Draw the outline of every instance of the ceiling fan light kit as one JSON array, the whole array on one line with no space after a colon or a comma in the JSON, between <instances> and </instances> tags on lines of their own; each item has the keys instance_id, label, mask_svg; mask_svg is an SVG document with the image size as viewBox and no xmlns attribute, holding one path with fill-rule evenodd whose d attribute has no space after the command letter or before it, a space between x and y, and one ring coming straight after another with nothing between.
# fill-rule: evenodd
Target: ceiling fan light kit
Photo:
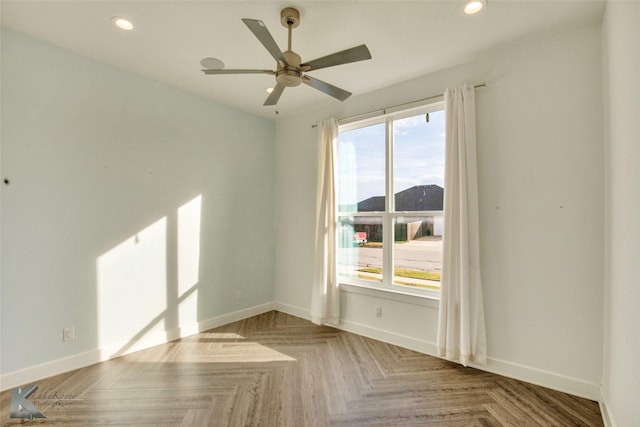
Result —
<instances>
[{"instance_id":1,"label":"ceiling fan light kit","mask_svg":"<svg viewBox=\"0 0 640 427\"><path fill-rule=\"evenodd\" d=\"M277 83L263 105L267 106L276 104L285 88L298 86L302 83L344 102L352 93L315 78L306 74L307 72L323 68L371 59L371 55L365 44L325 56L302 64L302 57L292 50L292 30L300 25L300 15L298 9L288 7L281 10L281 23L288 31L288 43L287 50L283 52L279 47L262 21L251 19L241 19L247 27L269 52L276 62L276 70L213 69L209 68L202 70L205 74L268 74L275 75Z\"/></svg>"}]
</instances>

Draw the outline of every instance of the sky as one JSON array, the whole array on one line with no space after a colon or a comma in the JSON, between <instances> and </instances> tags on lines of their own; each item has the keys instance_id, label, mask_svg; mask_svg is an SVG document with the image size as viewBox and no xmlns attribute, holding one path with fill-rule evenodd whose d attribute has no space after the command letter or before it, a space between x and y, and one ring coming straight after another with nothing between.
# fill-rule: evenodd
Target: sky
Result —
<instances>
[{"instance_id":1,"label":"sky","mask_svg":"<svg viewBox=\"0 0 640 427\"><path fill-rule=\"evenodd\" d=\"M428 124L423 114L394 121L394 166L394 194L416 185L436 184L444 188L444 154L445 124L444 111L432 112ZM340 133L338 145L338 183L339 205L353 204L374 196L385 196L385 124L381 123Z\"/></svg>"}]
</instances>

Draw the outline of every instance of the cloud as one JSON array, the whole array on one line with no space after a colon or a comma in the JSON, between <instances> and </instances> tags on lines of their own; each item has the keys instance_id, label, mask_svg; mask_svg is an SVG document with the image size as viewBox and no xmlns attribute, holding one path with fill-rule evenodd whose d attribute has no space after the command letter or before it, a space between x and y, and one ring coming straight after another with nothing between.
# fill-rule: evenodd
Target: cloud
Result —
<instances>
[{"instance_id":1,"label":"cloud","mask_svg":"<svg viewBox=\"0 0 640 427\"><path fill-rule=\"evenodd\" d=\"M394 193L416 185L425 185L432 184L443 185L444 177L444 113L439 111L430 114L430 123L425 122L425 115L421 114L401 119L394 120ZM340 133L339 147L341 163L339 172L340 176L340 203L353 203L375 196L384 196L385 188L385 131L383 123Z\"/></svg>"}]
</instances>

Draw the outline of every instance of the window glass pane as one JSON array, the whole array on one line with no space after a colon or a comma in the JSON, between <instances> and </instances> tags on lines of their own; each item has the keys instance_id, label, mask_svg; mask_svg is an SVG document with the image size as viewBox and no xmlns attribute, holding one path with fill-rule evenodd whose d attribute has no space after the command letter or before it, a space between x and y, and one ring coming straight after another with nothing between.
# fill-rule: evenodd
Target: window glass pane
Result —
<instances>
[{"instance_id":1,"label":"window glass pane","mask_svg":"<svg viewBox=\"0 0 640 427\"><path fill-rule=\"evenodd\" d=\"M411 217L410 216L394 218L394 273L393 284L416 287L426 289L440 289L440 279L442 268L442 246L443 216L434 216Z\"/></svg>"},{"instance_id":2,"label":"window glass pane","mask_svg":"<svg viewBox=\"0 0 640 427\"><path fill-rule=\"evenodd\" d=\"M393 163L393 186L395 198L395 211L441 211L443 206L445 134L444 111L429 112L429 122L426 121L425 114L399 119L393 121L394 152Z\"/></svg>"},{"instance_id":3,"label":"window glass pane","mask_svg":"<svg viewBox=\"0 0 640 427\"><path fill-rule=\"evenodd\" d=\"M338 143L338 212L379 211L384 211L385 207L385 123L340 132Z\"/></svg>"},{"instance_id":4,"label":"window glass pane","mask_svg":"<svg viewBox=\"0 0 640 427\"><path fill-rule=\"evenodd\" d=\"M445 131L445 113L441 110L428 113L399 113L381 123L365 122L345 126L339 134L337 157L337 207L339 215L338 272L341 281L362 284L366 281L384 288L399 286L439 290L442 265L442 250L444 183ZM383 228L388 231L386 246L383 250ZM388 207L385 196L394 198ZM375 212L372 216L364 212Z\"/></svg>"},{"instance_id":5,"label":"window glass pane","mask_svg":"<svg viewBox=\"0 0 640 427\"><path fill-rule=\"evenodd\" d=\"M383 248L382 217L340 217L338 221L338 276L363 279L378 282L382 282Z\"/></svg>"}]
</instances>

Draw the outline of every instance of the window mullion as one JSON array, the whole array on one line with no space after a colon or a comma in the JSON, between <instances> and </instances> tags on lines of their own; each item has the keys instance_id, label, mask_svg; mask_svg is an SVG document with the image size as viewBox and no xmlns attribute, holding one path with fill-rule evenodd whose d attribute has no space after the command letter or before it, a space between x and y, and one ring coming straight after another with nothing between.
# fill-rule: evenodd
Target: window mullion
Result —
<instances>
[{"instance_id":1,"label":"window mullion","mask_svg":"<svg viewBox=\"0 0 640 427\"><path fill-rule=\"evenodd\" d=\"M393 120L388 116L385 121L385 138L386 162L385 211L383 219L383 285L389 287L393 284L394 261L393 263L393 250L394 234L393 219L391 213L394 209L393 178Z\"/></svg>"}]
</instances>

